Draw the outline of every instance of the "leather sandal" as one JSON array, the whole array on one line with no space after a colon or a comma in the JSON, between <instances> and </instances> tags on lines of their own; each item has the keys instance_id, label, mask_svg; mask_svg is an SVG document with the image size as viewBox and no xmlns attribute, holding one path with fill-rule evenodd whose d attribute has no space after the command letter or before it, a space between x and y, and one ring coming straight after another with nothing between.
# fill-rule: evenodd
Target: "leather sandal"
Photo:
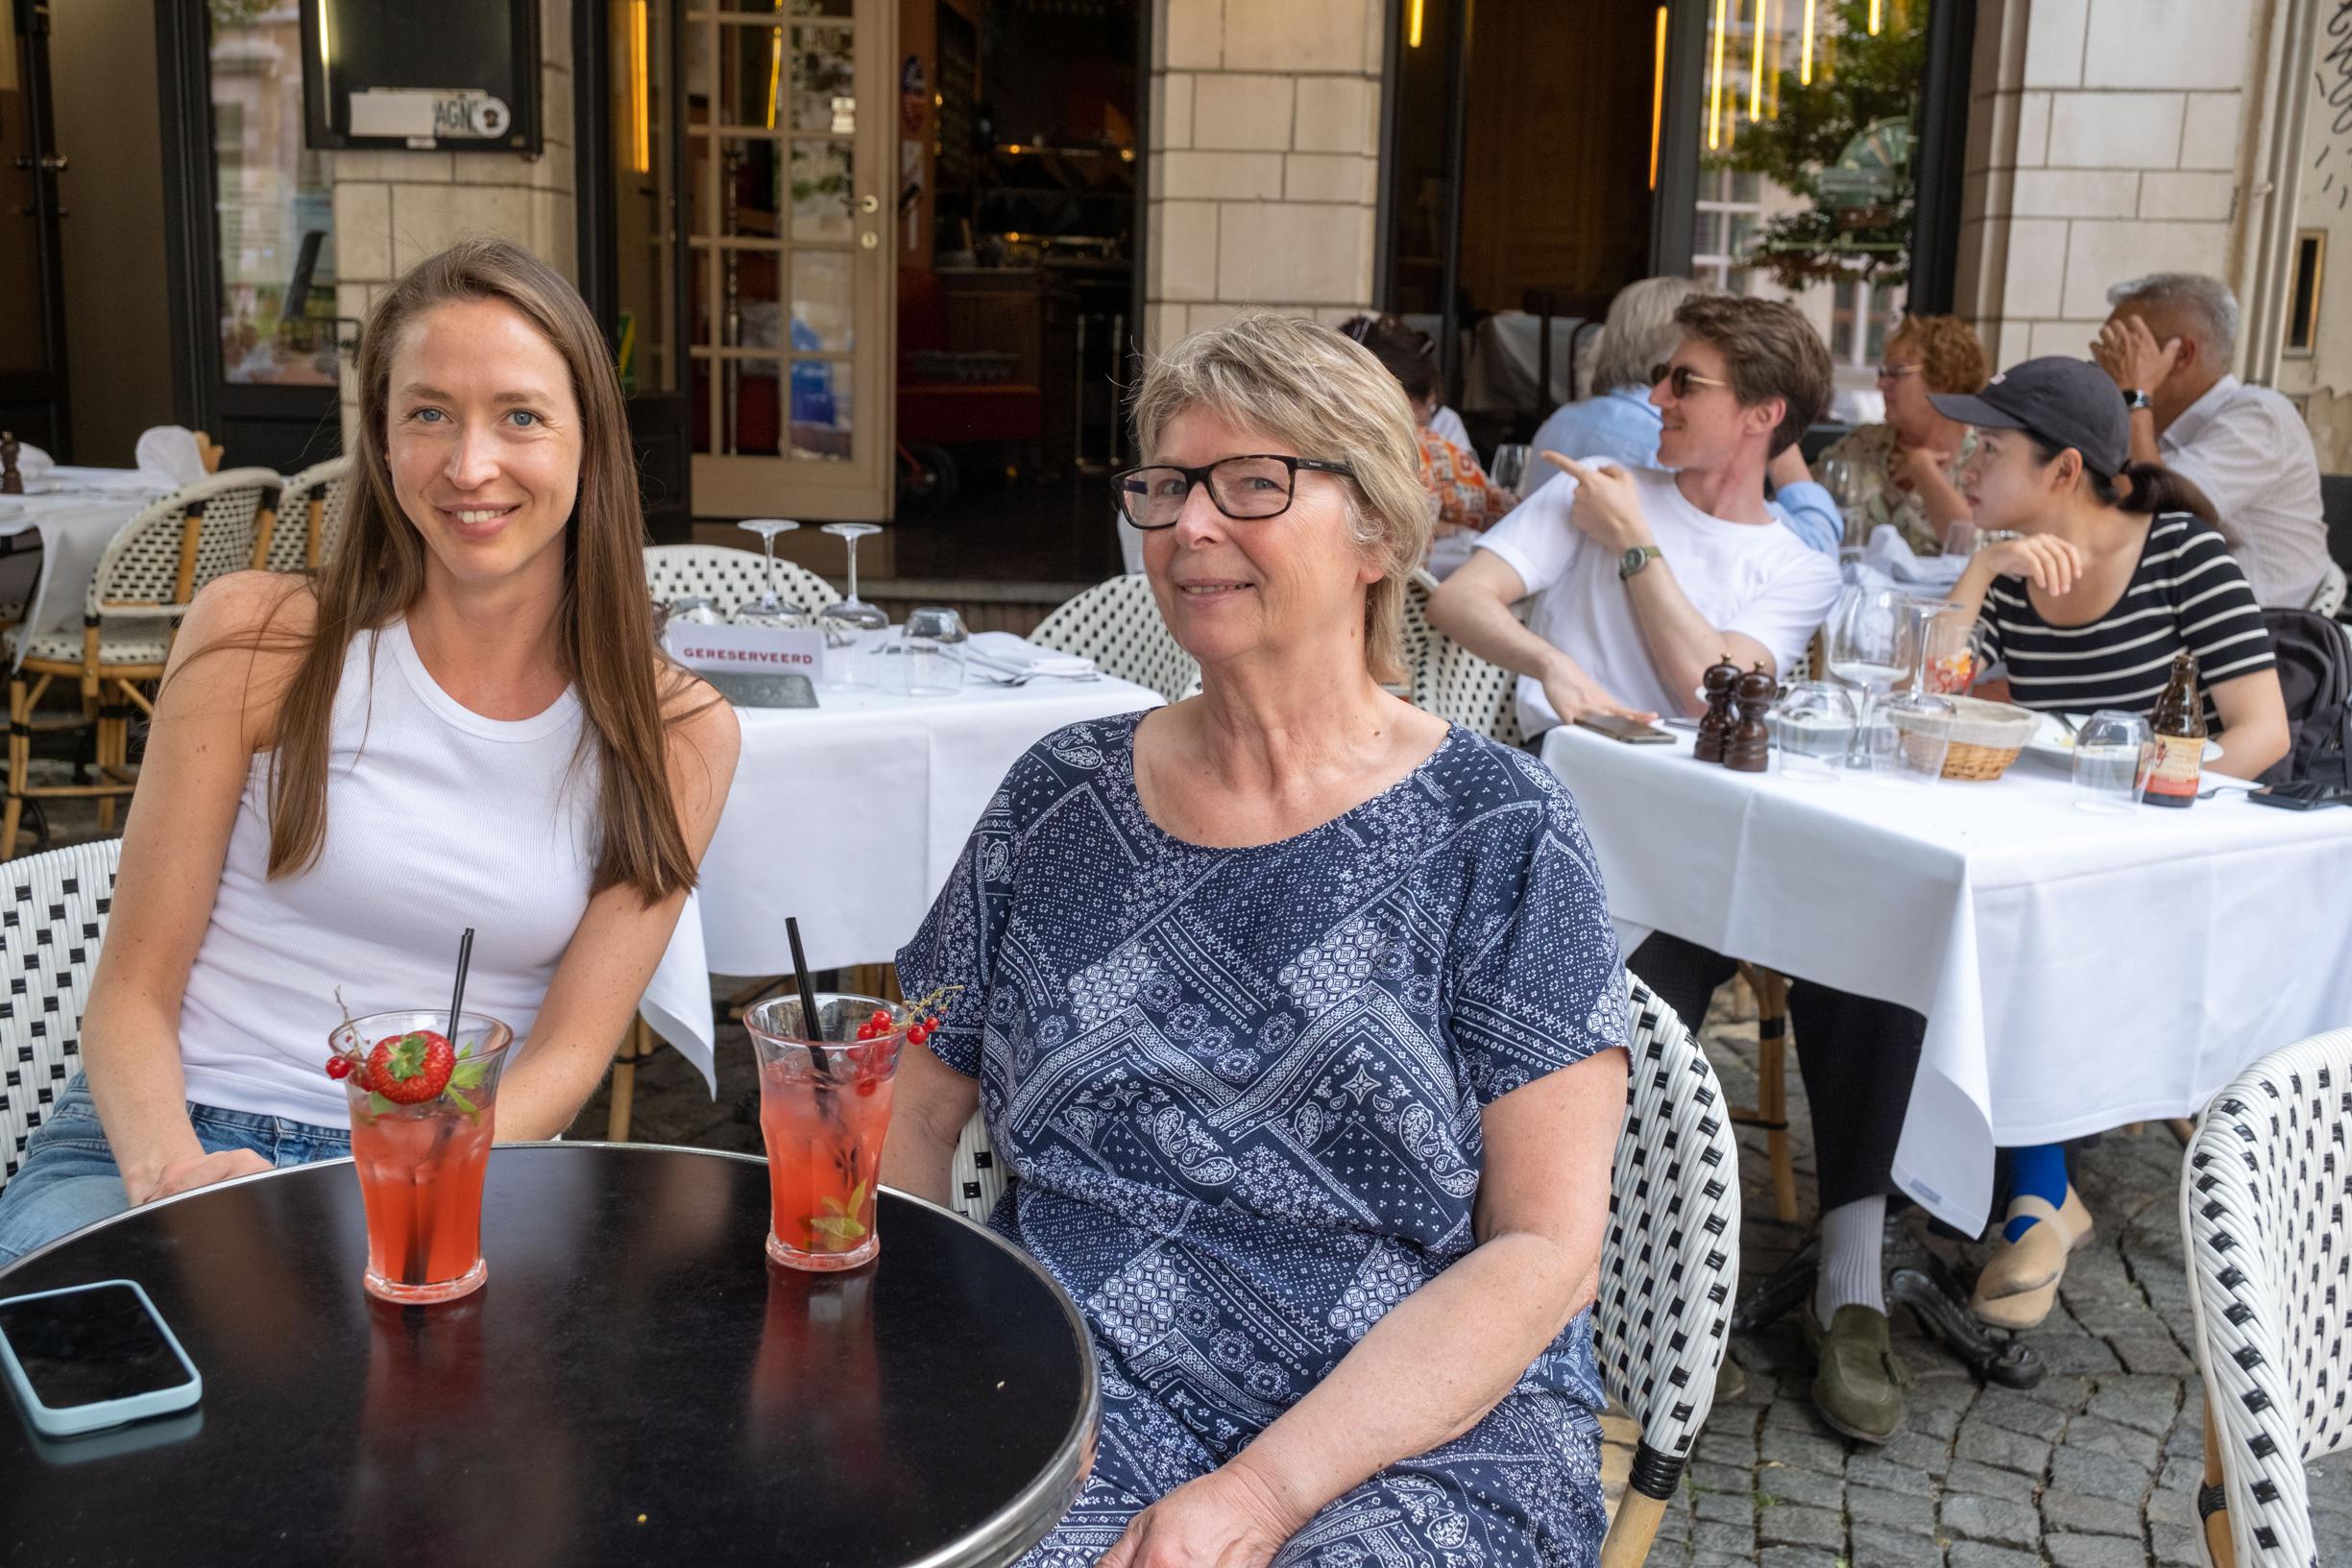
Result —
<instances>
[{"instance_id":1,"label":"leather sandal","mask_svg":"<svg viewBox=\"0 0 2352 1568\"><path fill-rule=\"evenodd\" d=\"M2013 1198L2006 1219L2030 1217L2038 1221L2014 1242L1999 1240L1977 1280L1971 1305L1976 1317L1992 1326L2020 1331L2040 1325L2054 1306L2057 1290L2071 1253L2091 1242L2095 1228L2092 1215L2070 1184L2063 1206L2055 1207L2034 1194Z\"/></svg>"}]
</instances>

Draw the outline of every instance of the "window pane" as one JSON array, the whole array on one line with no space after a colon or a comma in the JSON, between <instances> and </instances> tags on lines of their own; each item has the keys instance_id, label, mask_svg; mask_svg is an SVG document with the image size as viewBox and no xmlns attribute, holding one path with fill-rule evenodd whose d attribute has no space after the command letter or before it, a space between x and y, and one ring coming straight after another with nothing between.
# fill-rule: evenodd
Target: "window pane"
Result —
<instances>
[{"instance_id":1,"label":"window pane","mask_svg":"<svg viewBox=\"0 0 2352 1568\"><path fill-rule=\"evenodd\" d=\"M848 350L854 346L853 264L848 252L812 252L792 257L791 348L801 350Z\"/></svg>"},{"instance_id":2,"label":"window pane","mask_svg":"<svg viewBox=\"0 0 2352 1568\"><path fill-rule=\"evenodd\" d=\"M853 232L852 149L848 141L797 139L792 142L791 239L796 242L849 242Z\"/></svg>"},{"instance_id":3,"label":"window pane","mask_svg":"<svg viewBox=\"0 0 2352 1568\"><path fill-rule=\"evenodd\" d=\"M331 385L339 376L332 321L336 311L331 200L319 157L304 147L301 33L296 10L290 6L248 17L247 8L213 7L210 63L223 365L229 382Z\"/></svg>"},{"instance_id":4,"label":"window pane","mask_svg":"<svg viewBox=\"0 0 2352 1568\"><path fill-rule=\"evenodd\" d=\"M797 360L791 367L791 454L795 459L846 462L852 457L852 425L851 371L847 364Z\"/></svg>"}]
</instances>

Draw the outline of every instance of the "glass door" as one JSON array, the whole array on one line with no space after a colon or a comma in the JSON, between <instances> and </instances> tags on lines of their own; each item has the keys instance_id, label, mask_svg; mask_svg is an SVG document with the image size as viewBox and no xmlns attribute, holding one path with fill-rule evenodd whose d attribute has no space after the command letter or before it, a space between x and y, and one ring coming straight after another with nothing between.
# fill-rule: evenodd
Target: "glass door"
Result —
<instances>
[{"instance_id":1,"label":"glass door","mask_svg":"<svg viewBox=\"0 0 2352 1568\"><path fill-rule=\"evenodd\" d=\"M0 426L65 462L73 457L68 445L63 289L59 177L68 164L54 143L47 54L47 10L40 5L12 6L14 21L0 31L0 277L8 285L0 290Z\"/></svg>"},{"instance_id":2,"label":"glass door","mask_svg":"<svg viewBox=\"0 0 2352 1568\"><path fill-rule=\"evenodd\" d=\"M892 465L892 280L890 140L894 119L889 74L896 9L886 0L689 0L682 44L686 88L687 389L691 405L692 509L703 518L781 515L854 520L887 517Z\"/></svg>"}]
</instances>

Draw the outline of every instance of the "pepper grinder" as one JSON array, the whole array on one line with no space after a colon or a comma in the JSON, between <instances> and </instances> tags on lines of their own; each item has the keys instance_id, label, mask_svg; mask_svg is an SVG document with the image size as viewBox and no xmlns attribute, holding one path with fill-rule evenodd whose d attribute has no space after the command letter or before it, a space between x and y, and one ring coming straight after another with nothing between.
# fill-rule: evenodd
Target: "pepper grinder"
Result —
<instances>
[{"instance_id":1,"label":"pepper grinder","mask_svg":"<svg viewBox=\"0 0 2352 1568\"><path fill-rule=\"evenodd\" d=\"M0 495L21 495L25 494L23 479L18 465L20 445L12 431L0 431Z\"/></svg>"},{"instance_id":2,"label":"pepper grinder","mask_svg":"<svg viewBox=\"0 0 2352 1568\"><path fill-rule=\"evenodd\" d=\"M1696 760L1708 762L1722 762L1734 721L1732 706L1740 672L1727 655L1703 673L1702 685L1709 706L1699 724L1694 753Z\"/></svg>"},{"instance_id":3,"label":"pepper grinder","mask_svg":"<svg viewBox=\"0 0 2352 1568\"><path fill-rule=\"evenodd\" d=\"M1734 694L1739 716L1725 744L1725 765L1735 772L1762 773L1769 769L1770 736L1764 716L1777 692L1777 683L1761 663L1737 679Z\"/></svg>"}]
</instances>

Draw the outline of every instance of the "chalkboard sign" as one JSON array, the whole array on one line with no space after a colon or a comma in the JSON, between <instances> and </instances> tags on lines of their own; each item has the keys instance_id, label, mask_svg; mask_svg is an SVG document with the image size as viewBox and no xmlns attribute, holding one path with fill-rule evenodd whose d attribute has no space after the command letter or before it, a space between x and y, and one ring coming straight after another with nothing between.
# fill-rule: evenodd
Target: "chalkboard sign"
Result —
<instances>
[{"instance_id":1,"label":"chalkboard sign","mask_svg":"<svg viewBox=\"0 0 2352 1568\"><path fill-rule=\"evenodd\" d=\"M539 7L536 0L407 0L396 7L360 0L301 0L307 145L315 149L378 149L535 154L541 150Z\"/></svg>"}]
</instances>

